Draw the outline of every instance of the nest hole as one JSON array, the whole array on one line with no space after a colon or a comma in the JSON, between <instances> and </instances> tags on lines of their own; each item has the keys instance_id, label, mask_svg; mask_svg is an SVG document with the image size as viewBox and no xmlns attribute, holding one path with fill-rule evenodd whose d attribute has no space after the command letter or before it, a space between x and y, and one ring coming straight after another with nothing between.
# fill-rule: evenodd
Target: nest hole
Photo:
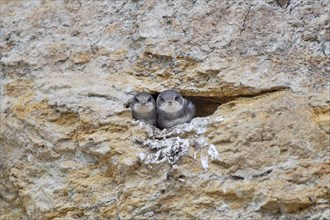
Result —
<instances>
[{"instance_id":1,"label":"nest hole","mask_svg":"<svg viewBox=\"0 0 330 220\"><path fill-rule=\"evenodd\" d=\"M223 102L217 97L211 97L193 96L195 97L189 96L182 96L185 98L192 101L195 105L196 109L196 113L195 117L204 117L212 115L218 108ZM157 94L152 94L153 98L156 100L159 94L160 93L155 93Z\"/></svg>"},{"instance_id":2,"label":"nest hole","mask_svg":"<svg viewBox=\"0 0 330 220\"><path fill-rule=\"evenodd\" d=\"M202 97L185 97L188 99L192 101L195 105L196 109L196 113L195 117L204 117L212 115L218 108L222 103L218 98Z\"/></svg>"},{"instance_id":3,"label":"nest hole","mask_svg":"<svg viewBox=\"0 0 330 220\"><path fill-rule=\"evenodd\" d=\"M214 97L194 96L182 96L185 98L192 101L195 105L196 109L196 113L195 117L206 117L211 115L217 110L219 106L227 102L223 100L219 97ZM159 94L160 93L153 93L155 94L151 94L156 101ZM130 106L130 101L126 106L126 108L129 108Z\"/></svg>"}]
</instances>

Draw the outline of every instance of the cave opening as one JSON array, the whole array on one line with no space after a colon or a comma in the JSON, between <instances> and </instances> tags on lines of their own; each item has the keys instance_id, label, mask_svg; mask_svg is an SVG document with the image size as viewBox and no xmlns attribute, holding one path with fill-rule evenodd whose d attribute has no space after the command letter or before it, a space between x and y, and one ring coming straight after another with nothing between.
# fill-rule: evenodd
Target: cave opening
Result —
<instances>
[{"instance_id":1,"label":"cave opening","mask_svg":"<svg viewBox=\"0 0 330 220\"><path fill-rule=\"evenodd\" d=\"M214 113L218 108L218 107L227 102L231 100L224 99L223 97L215 97L195 96L185 96L183 95L182 97L187 99L193 102L196 108L196 112L194 118L201 117L206 117L214 114ZM160 93L150 93L152 97L156 100L157 100L157 98ZM130 106L131 100L130 102L126 104L126 108L130 108Z\"/></svg>"},{"instance_id":2,"label":"cave opening","mask_svg":"<svg viewBox=\"0 0 330 220\"><path fill-rule=\"evenodd\" d=\"M212 115L218 108L224 102L222 102L216 97L185 97L188 99L192 101L195 105L196 109L196 113L195 117L204 117Z\"/></svg>"},{"instance_id":3,"label":"cave opening","mask_svg":"<svg viewBox=\"0 0 330 220\"><path fill-rule=\"evenodd\" d=\"M187 99L192 101L195 105L196 109L196 113L194 118L197 117L204 117L212 115L218 108L220 105L224 103L224 102L219 99L219 97L214 97L194 96L184 96L183 94L183 97ZM156 94L151 94L156 101L159 94L160 93L154 93Z\"/></svg>"},{"instance_id":4,"label":"cave opening","mask_svg":"<svg viewBox=\"0 0 330 220\"><path fill-rule=\"evenodd\" d=\"M214 114L214 113L218 108L220 106L223 104L227 103L228 101L233 100L223 97L215 97L195 96L187 96L183 95L183 97L193 102L195 106L196 110L196 112L194 118L199 117L206 117ZM154 99L157 100L157 98L160 93L148 93L151 94ZM130 108L130 106L131 100L128 104L127 102L126 108Z\"/></svg>"}]
</instances>

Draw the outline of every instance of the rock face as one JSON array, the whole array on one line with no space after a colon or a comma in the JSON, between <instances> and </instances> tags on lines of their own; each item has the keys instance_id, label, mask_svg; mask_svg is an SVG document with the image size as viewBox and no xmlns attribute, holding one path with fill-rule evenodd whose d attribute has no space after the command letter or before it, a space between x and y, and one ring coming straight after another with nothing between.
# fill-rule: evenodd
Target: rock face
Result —
<instances>
[{"instance_id":1,"label":"rock face","mask_svg":"<svg viewBox=\"0 0 330 220\"><path fill-rule=\"evenodd\" d=\"M328 0L267 0L239 1L197 0L145 1L141 0L121 1L87 1L49 0L17 1L1 0L0 62L1 70L0 195L0 219L247 219L329 219L330 177L329 148L330 122L329 71L330 41L329 37ZM155 95L173 87L195 102L198 116L191 123L180 125L172 129L162 130L133 120L128 104L136 92L146 91Z\"/></svg>"}]
</instances>

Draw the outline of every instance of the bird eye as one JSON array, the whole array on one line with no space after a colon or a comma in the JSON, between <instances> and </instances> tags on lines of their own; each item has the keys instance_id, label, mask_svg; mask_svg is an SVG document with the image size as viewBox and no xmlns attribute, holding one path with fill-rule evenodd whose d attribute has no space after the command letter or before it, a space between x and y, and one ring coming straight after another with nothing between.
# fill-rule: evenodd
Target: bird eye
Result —
<instances>
[{"instance_id":1,"label":"bird eye","mask_svg":"<svg viewBox=\"0 0 330 220\"><path fill-rule=\"evenodd\" d=\"M137 103L139 103L139 100L136 98L133 100Z\"/></svg>"},{"instance_id":2,"label":"bird eye","mask_svg":"<svg viewBox=\"0 0 330 220\"><path fill-rule=\"evenodd\" d=\"M166 100L164 98L160 98L160 101L164 102Z\"/></svg>"},{"instance_id":3,"label":"bird eye","mask_svg":"<svg viewBox=\"0 0 330 220\"><path fill-rule=\"evenodd\" d=\"M176 95L175 100L178 101L179 99L178 95L177 97Z\"/></svg>"},{"instance_id":4,"label":"bird eye","mask_svg":"<svg viewBox=\"0 0 330 220\"><path fill-rule=\"evenodd\" d=\"M150 102L152 100L150 96L147 101Z\"/></svg>"}]
</instances>

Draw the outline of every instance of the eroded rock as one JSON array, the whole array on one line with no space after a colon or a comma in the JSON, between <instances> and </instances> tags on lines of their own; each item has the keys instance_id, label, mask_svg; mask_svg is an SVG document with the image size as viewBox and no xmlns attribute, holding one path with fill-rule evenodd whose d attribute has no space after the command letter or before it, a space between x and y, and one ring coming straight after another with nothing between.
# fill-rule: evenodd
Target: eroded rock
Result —
<instances>
[{"instance_id":1,"label":"eroded rock","mask_svg":"<svg viewBox=\"0 0 330 220\"><path fill-rule=\"evenodd\" d=\"M97 1L1 1L0 67L1 86L0 169L1 176L0 197L1 219L74 219L169 219L329 219L329 141L330 107L328 66L329 62L328 13L328 1L229 1L131 1L127 2ZM133 120L128 105L135 93L145 91L155 95L173 87L197 103L198 116L190 123L163 130Z\"/></svg>"}]
</instances>

